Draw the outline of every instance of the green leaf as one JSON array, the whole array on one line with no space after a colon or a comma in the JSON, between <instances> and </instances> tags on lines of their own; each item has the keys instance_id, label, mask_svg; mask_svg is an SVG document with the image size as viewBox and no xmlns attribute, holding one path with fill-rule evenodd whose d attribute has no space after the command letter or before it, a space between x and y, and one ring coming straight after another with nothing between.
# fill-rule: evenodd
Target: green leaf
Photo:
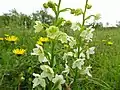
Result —
<instances>
[{"instance_id":1,"label":"green leaf","mask_svg":"<svg viewBox=\"0 0 120 90\"><path fill-rule=\"evenodd\" d=\"M112 90L112 87L108 84L102 80L101 80L97 78L89 78L89 82L90 81L95 84L96 84L105 88L105 89Z\"/></svg>"}]
</instances>

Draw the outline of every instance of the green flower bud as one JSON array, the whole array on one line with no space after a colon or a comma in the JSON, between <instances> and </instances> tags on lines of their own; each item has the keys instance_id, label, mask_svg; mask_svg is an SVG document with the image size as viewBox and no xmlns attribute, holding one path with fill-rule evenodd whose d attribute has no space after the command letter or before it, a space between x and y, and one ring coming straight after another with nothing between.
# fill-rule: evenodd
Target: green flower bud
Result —
<instances>
[{"instance_id":1,"label":"green flower bud","mask_svg":"<svg viewBox=\"0 0 120 90\"><path fill-rule=\"evenodd\" d=\"M32 73L32 68L30 66L28 69L28 73Z\"/></svg>"},{"instance_id":2,"label":"green flower bud","mask_svg":"<svg viewBox=\"0 0 120 90\"><path fill-rule=\"evenodd\" d=\"M64 25L69 26L70 25L71 27L72 24L70 20L66 21Z\"/></svg>"},{"instance_id":3,"label":"green flower bud","mask_svg":"<svg viewBox=\"0 0 120 90\"><path fill-rule=\"evenodd\" d=\"M75 16L81 15L83 13L82 9L79 8L75 10Z\"/></svg>"},{"instance_id":4,"label":"green flower bud","mask_svg":"<svg viewBox=\"0 0 120 90\"><path fill-rule=\"evenodd\" d=\"M93 8L91 7L93 6L89 4L88 3L86 8L89 9Z\"/></svg>"},{"instance_id":5,"label":"green flower bud","mask_svg":"<svg viewBox=\"0 0 120 90\"><path fill-rule=\"evenodd\" d=\"M74 14L75 13L75 9L71 9L71 14Z\"/></svg>"},{"instance_id":6,"label":"green flower bud","mask_svg":"<svg viewBox=\"0 0 120 90\"><path fill-rule=\"evenodd\" d=\"M31 82L32 80L32 78L27 79Z\"/></svg>"},{"instance_id":7,"label":"green flower bud","mask_svg":"<svg viewBox=\"0 0 120 90\"><path fill-rule=\"evenodd\" d=\"M21 77L21 80L24 81L26 79L23 77Z\"/></svg>"},{"instance_id":8,"label":"green flower bud","mask_svg":"<svg viewBox=\"0 0 120 90\"><path fill-rule=\"evenodd\" d=\"M44 3L43 6L44 8L48 8L48 4L46 3Z\"/></svg>"},{"instance_id":9,"label":"green flower bud","mask_svg":"<svg viewBox=\"0 0 120 90\"><path fill-rule=\"evenodd\" d=\"M55 6L58 6L56 5L58 4L54 3Z\"/></svg>"},{"instance_id":10,"label":"green flower bud","mask_svg":"<svg viewBox=\"0 0 120 90\"><path fill-rule=\"evenodd\" d=\"M96 14L94 18L95 20L99 20L101 17L101 15L100 14Z\"/></svg>"},{"instance_id":11,"label":"green flower bud","mask_svg":"<svg viewBox=\"0 0 120 90\"><path fill-rule=\"evenodd\" d=\"M55 6L55 4L51 1L50 0L47 4L49 8L54 8Z\"/></svg>"}]
</instances>

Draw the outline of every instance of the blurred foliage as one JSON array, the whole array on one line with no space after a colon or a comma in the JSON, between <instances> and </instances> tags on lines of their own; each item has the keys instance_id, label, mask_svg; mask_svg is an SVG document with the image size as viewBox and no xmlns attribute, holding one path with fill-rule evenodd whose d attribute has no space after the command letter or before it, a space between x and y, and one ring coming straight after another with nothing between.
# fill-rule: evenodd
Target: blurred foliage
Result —
<instances>
[{"instance_id":1,"label":"blurred foliage","mask_svg":"<svg viewBox=\"0 0 120 90\"><path fill-rule=\"evenodd\" d=\"M18 28L27 29L33 28L34 22L37 20L43 22L41 23L51 24L53 19L55 18L53 17L46 12L48 11L44 10L36 11L37 12L30 14L32 15L28 15L21 13L19 13L15 10L17 9L13 9L8 12L10 13L4 13L4 14L0 16L0 28L5 27L12 28L10 29L14 28Z\"/></svg>"}]
</instances>

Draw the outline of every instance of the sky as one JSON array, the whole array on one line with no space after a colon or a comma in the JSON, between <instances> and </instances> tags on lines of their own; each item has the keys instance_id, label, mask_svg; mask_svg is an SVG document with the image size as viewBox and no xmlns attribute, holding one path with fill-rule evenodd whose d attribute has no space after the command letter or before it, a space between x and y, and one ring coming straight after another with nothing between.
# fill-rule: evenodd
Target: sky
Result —
<instances>
[{"instance_id":1,"label":"sky","mask_svg":"<svg viewBox=\"0 0 120 90\"><path fill-rule=\"evenodd\" d=\"M119 3L120 5L120 0L89 0L89 3L92 4L92 9L87 13L92 14L100 13L101 15L101 19L99 21L103 22L103 24L107 24L105 23L108 22L112 25L115 25L116 23L116 21L120 21L120 13L119 11L120 7ZM15 8L18 12L21 12L27 14L31 14L31 13L36 11L37 10L41 10L42 6L43 3L49 1L47 0L0 0L0 15L2 15L4 13L8 13L9 11L10 10ZM84 5L86 0L62 0L61 7L62 8L68 7L73 8L81 8L79 7L83 8ZM68 12L66 13L62 13L61 16L68 20L70 20L74 22L82 20L78 17L75 17L69 13ZM50 14L54 14L50 11L49 12ZM56 1L58 0L54 0L52 1Z\"/></svg>"}]
</instances>

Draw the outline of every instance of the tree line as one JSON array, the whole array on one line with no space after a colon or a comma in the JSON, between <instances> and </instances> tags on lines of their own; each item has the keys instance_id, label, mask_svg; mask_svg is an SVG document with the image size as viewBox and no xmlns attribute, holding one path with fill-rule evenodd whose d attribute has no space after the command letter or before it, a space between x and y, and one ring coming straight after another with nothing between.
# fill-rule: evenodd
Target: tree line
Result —
<instances>
[{"instance_id":1,"label":"tree line","mask_svg":"<svg viewBox=\"0 0 120 90\"><path fill-rule=\"evenodd\" d=\"M20 28L24 28L29 29L33 27L35 21L38 20L39 20L43 23L45 23L50 24L51 22L54 18L53 16L49 15L45 9L44 10L36 11L37 12L30 14L32 15L27 15L22 13L18 13L16 9L13 9L8 12L10 13L4 13L4 14L0 16L0 28L5 27L9 27Z\"/></svg>"}]
</instances>

